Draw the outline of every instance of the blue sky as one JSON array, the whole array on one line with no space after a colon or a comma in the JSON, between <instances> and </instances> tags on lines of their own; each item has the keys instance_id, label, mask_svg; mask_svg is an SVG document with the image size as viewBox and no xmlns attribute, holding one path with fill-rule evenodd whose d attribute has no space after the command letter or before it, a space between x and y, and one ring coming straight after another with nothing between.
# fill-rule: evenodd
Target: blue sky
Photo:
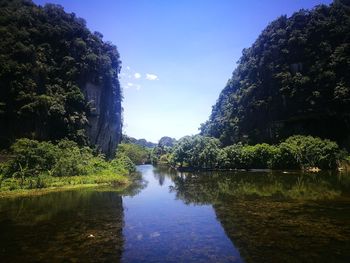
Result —
<instances>
[{"instance_id":1,"label":"blue sky","mask_svg":"<svg viewBox=\"0 0 350 263\"><path fill-rule=\"evenodd\" d=\"M124 97L124 132L130 136L141 138L156 142L163 136L179 137L198 133L199 126L208 119L211 109L232 73L241 54L242 49L250 46L269 22L284 14L290 15L301 8L309 9L320 3L330 4L332 0L174 0L101 0L97 1L71 0L34 0L35 3L42 5L48 2L62 5L67 12L72 12L85 19L90 30L102 32L105 41L110 41L118 47L122 62L121 81Z\"/></svg>"}]
</instances>

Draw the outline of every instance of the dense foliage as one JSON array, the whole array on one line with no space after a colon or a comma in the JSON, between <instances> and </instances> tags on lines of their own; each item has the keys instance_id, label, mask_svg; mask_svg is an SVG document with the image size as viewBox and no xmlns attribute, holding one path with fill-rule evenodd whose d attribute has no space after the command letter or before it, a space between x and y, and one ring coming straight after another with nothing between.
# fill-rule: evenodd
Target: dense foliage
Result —
<instances>
[{"instance_id":1,"label":"dense foliage","mask_svg":"<svg viewBox=\"0 0 350 263\"><path fill-rule=\"evenodd\" d=\"M171 163L171 154L173 147L176 143L176 139L166 136L162 137L159 141L158 144L150 142L144 139L137 139L124 134L123 133L122 139L122 143L118 147L118 152L122 152L132 160L136 164L143 164L147 163L158 164L165 164L167 165Z\"/></svg>"},{"instance_id":2,"label":"dense foliage","mask_svg":"<svg viewBox=\"0 0 350 263\"><path fill-rule=\"evenodd\" d=\"M109 162L105 161L104 156L98 154L94 154L90 147L79 147L75 142L67 140L62 140L55 144L48 142L41 142L24 138L18 140L11 146L9 154L12 156L2 167L2 174L6 177L22 177L39 176L40 174L48 172L51 176L72 176L92 174L97 174L104 170L112 168L117 173L119 172L123 174L131 170L130 162L126 156L120 155L114 160Z\"/></svg>"},{"instance_id":3,"label":"dense foliage","mask_svg":"<svg viewBox=\"0 0 350 263\"><path fill-rule=\"evenodd\" d=\"M221 147L218 139L198 135L194 136L188 136L181 138L174 147L170 158L173 165L185 166L194 168L225 169L247 169L258 168L262 169L266 168L281 169L304 169L312 167L317 167L323 169L333 169L337 167L338 163L345 156L336 143L331 141L309 136L301 136L299 135L290 137L278 145L270 145L265 143L253 145L244 145L241 143L235 144L225 147Z\"/></svg>"},{"instance_id":4,"label":"dense foliage","mask_svg":"<svg viewBox=\"0 0 350 263\"><path fill-rule=\"evenodd\" d=\"M86 22L73 13L69 14L64 11L63 7L47 3L44 7L37 6L29 0L0 0L0 128L0 146L9 146L16 138L25 137L42 140L54 140L64 138L68 138L82 144L88 143L86 129L92 125L89 121L89 117L96 112L95 105L87 100L85 86L90 83L101 89L102 94L114 94L107 99L113 99L108 110L120 115L121 92L118 80L118 75L121 63L119 59L119 53L114 45L102 41L102 34L97 32L91 33L86 26ZM89 142L95 144L94 140Z\"/></svg>"},{"instance_id":5,"label":"dense foliage","mask_svg":"<svg viewBox=\"0 0 350 263\"><path fill-rule=\"evenodd\" d=\"M217 162L219 154L219 149L220 143L218 139L197 135L195 136L186 136L180 139L175 146L173 152L173 158L174 162L179 163L181 167L185 164L191 167L195 167L212 168L217 166Z\"/></svg>"},{"instance_id":6,"label":"dense foliage","mask_svg":"<svg viewBox=\"0 0 350 263\"><path fill-rule=\"evenodd\" d=\"M217 102L213 107L209 121L201 126L201 135L217 137L225 145L229 145L239 142L254 144L263 142L274 143L295 134L302 134L331 139L343 146L350 147L350 11L349 1L335 1L330 6L323 5L317 6L312 10L301 10L290 17L282 16L269 24L250 48L244 50L237 67L228 83L221 93Z\"/></svg>"},{"instance_id":7,"label":"dense foliage","mask_svg":"<svg viewBox=\"0 0 350 263\"><path fill-rule=\"evenodd\" d=\"M156 147L153 148L151 156L152 158L152 163L162 165L162 164L169 165L171 162L171 154L174 146L176 142L176 139L167 136L163 136L159 141Z\"/></svg>"},{"instance_id":8,"label":"dense foliage","mask_svg":"<svg viewBox=\"0 0 350 263\"><path fill-rule=\"evenodd\" d=\"M137 144L129 143L122 143L118 145L117 154L118 157L121 154L127 156L133 163L138 165L141 164L150 163L151 161L151 150L145 147L141 146Z\"/></svg>"}]
</instances>

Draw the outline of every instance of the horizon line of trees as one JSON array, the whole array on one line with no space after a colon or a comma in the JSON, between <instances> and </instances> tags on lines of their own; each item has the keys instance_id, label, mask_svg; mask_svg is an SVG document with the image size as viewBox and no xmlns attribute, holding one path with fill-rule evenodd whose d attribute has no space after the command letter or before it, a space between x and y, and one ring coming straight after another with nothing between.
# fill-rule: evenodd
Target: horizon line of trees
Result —
<instances>
[{"instance_id":1,"label":"horizon line of trees","mask_svg":"<svg viewBox=\"0 0 350 263\"><path fill-rule=\"evenodd\" d=\"M165 162L172 166L211 169L305 169L315 167L322 169L335 169L339 166L341 161L347 158L348 154L345 150L340 149L336 142L331 141L327 139L321 139L317 137L297 135L292 136L283 141L278 144L269 144L265 143L252 145L244 144L240 142L232 145L223 147L219 140L215 138L198 135L186 136L180 139L169 152L159 158L165 159Z\"/></svg>"},{"instance_id":2,"label":"horizon line of trees","mask_svg":"<svg viewBox=\"0 0 350 263\"><path fill-rule=\"evenodd\" d=\"M193 135L191 136L185 136L176 141L167 136L162 138L156 147L150 148L144 147L136 144L126 143L119 145L117 153L122 153L129 157L136 164L143 164L166 165L178 168L214 169L306 169L310 168L333 169L340 167L341 163L346 160L349 161L349 155L347 151L339 147L337 143L330 140L312 136L296 135L290 137L277 144L270 144L264 143L251 145L240 142L227 146L224 145L216 138L199 135Z\"/></svg>"}]
</instances>

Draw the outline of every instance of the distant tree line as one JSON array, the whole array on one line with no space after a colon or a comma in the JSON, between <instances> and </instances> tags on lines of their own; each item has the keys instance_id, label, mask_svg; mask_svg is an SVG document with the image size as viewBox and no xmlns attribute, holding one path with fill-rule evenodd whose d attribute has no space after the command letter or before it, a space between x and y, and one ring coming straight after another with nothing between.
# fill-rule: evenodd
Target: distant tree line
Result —
<instances>
[{"instance_id":1,"label":"distant tree line","mask_svg":"<svg viewBox=\"0 0 350 263\"><path fill-rule=\"evenodd\" d=\"M184 167L214 169L264 169L268 168L273 169L304 169L312 167L317 167L323 169L334 169L338 167L340 161L346 157L346 152L342 151L335 142L329 140L325 140L315 137L298 135L290 137L278 144L274 145L263 143L264 144L248 145L239 143L223 147L218 139L199 135L193 136L185 136L178 141L173 148L169 160L169 164L178 167Z\"/></svg>"},{"instance_id":2,"label":"distant tree line","mask_svg":"<svg viewBox=\"0 0 350 263\"><path fill-rule=\"evenodd\" d=\"M117 153L122 153L129 157L135 164L163 164L161 163L168 164L169 162L170 154L176 142L176 139L166 136L162 137L159 141L158 144L149 142L144 139L136 139L127 135L123 135L122 143L118 146Z\"/></svg>"},{"instance_id":3,"label":"distant tree line","mask_svg":"<svg viewBox=\"0 0 350 263\"><path fill-rule=\"evenodd\" d=\"M152 148L156 146L157 146L157 144L146 140L147 139L137 139L133 137L129 136L125 134L123 134L122 137L122 143L127 143L136 144L143 147Z\"/></svg>"},{"instance_id":4,"label":"distant tree line","mask_svg":"<svg viewBox=\"0 0 350 263\"><path fill-rule=\"evenodd\" d=\"M295 135L288 138L276 144L270 144L264 143L251 145L241 142L227 146L223 145L218 138L197 135L181 137L178 141L170 137L165 136L160 139L157 146L153 148L148 148L132 143L123 143L118 146L117 154L123 154L136 164L150 164L171 166L175 168L204 169L211 169L215 170L226 169L306 169L312 168L329 169L335 169L339 167L343 161L349 158L347 152L339 147L337 143L329 140L311 136Z\"/></svg>"}]
</instances>

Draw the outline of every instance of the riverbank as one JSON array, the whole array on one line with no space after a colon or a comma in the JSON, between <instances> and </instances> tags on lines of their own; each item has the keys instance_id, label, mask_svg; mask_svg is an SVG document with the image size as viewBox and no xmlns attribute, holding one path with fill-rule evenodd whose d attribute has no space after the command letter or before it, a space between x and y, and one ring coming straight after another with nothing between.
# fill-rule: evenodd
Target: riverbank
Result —
<instances>
[{"instance_id":1,"label":"riverbank","mask_svg":"<svg viewBox=\"0 0 350 263\"><path fill-rule=\"evenodd\" d=\"M90 186L107 185L118 187L126 187L132 183L133 179L132 173L134 172L135 167L128 157L120 153L117 158L109 160L99 153L94 153L93 149L79 146L75 142L67 140L63 140L54 143L50 142L41 142L24 138L18 140L12 145L7 153L1 155L0 170L0 196L7 196L32 194L34 190L41 191L37 189L53 189Z\"/></svg>"},{"instance_id":2,"label":"riverbank","mask_svg":"<svg viewBox=\"0 0 350 263\"><path fill-rule=\"evenodd\" d=\"M162 166L174 169L180 172L201 172L220 171L224 172L227 171L248 172L284 172L282 173L298 172L317 173L323 171L336 171L340 172L345 171L345 172L350 171L350 167L342 164L336 169L321 170L320 168L316 167L309 167L302 169L270 169L266 168L262 169L248 168L248 169L226 168L213 168L191 167L176 167L169 165L168 166L164 165Z\"/></svg>"},{"instance_id":3,"label":"riverbank","mask_svg":"<svg viewBox=\"0 0 350 263\"><path fill-rule=\"evenodd\" d=\"M51 192L62 191L80 188L84 188L102 186L113 186L117 191L122 191L131 185L132 181L130 177L124 175L112 174L110 175L92 175L76 176L56 177L45 175L47 176L32 177L20 179L11 178L0 180L0 198L39 195L45 194Z\"/></svg>"},{"instance_id":4,"label":"riverbank","mask_svg":"<svg viewBox=\"0 0 350 263\"><path fill-rule=\"evenodd\" d=\"M190 167L210 169L250 169L255 168L262 169L285 170L306 170L310 169L315 170L337 170L341 161L347 158L348 154L345 150L340 148L335 142L329 140L316 137L298 135L292 136L277 144L269 144L265 143L252 145L244 144L240 142L235 144L223 147L218 139L199 135L187 136L181 138L169 152L170 156L167 158L159 157L159 160L165 159L174 166L185 167Z\"/></svg>"}]
</instances>

